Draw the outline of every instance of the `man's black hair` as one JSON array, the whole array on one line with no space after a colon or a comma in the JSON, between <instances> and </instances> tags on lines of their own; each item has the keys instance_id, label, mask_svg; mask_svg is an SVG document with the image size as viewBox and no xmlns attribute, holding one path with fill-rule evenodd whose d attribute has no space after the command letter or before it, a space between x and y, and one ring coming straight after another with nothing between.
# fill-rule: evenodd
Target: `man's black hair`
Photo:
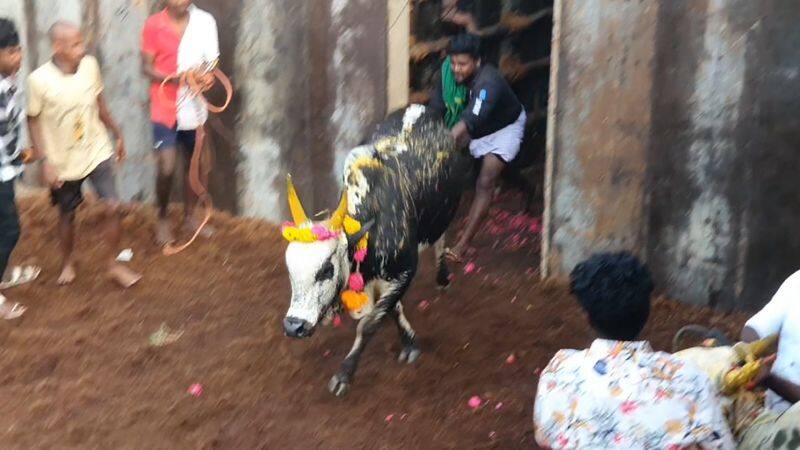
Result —
<instances>
[{"instance_id":1,"label":"man's black hair","mask_svg":"<svg viewBox=\"0 0 800 450\"><path fill-rule=\"evenodd\" d=\"M14 22L6 18L0 18L0 48L4 48L15 47L20 45L20 39Z\"/></svg>"},{"instance_id":2,"label":"man's black hair","mask_svg":"<svg viewBox=\"0 0 800 450\"><path fill-rule=\"evenodd\" d=\"M474 35L463 33L454 37L451 42L448 49L448 55L467 54L476 60L480 58L480 38Z\"/></svg>"},{"instance_id":3,"label":"man's black hair","mask_svg":"<svg viewBox=\"0 0 800 450\"><path fill-rule=\"evenodd\" d=\"M594 329L609 339L629 341L636 340L646 323L650 312L650 298L654 287L650 271L634 256L627 252L596 254L576 266L570 274L570 290L577 298L588 316L590 323Z\"/></svg>"}]
</instances>

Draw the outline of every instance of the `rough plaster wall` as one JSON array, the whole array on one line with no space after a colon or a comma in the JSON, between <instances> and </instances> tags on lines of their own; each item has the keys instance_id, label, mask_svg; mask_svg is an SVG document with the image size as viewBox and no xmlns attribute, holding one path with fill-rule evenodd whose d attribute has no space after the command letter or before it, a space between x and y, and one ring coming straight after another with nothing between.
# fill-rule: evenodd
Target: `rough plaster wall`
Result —
<instances>
[{"instance_id":1,"label":"rough plaster wall","mask_svg":"<svg viewBox=\"0 0 800 450\"><path fill-rule=\"evenodd\" d=\"M241 162L239 166L241 213L248 216L260 217L275 221L285 220L284 174L293 168L285 160L309 155L303 137L307 87L304 65L307 48L302 26L305 15L305 2L285 2L278 0L244 0L242 7L240 37L235 50L235 69L239 94L242 98L241 114L237 126L240 142ZM301 196L306 198L310 194L308 173L294 173ZM304 166L299 164L297 170Z\"/></svg>"},{"instance_id":2,"label":"rough plaster wall","mask_svg":"<svg viewBox=\"0 0 800 450\"><path fill-rule=\"evenodd\" d=\"M147 5L139 0L100 0L95 4L98 16L93 27L97 38L96 46L103 70L106 93L106 100L113 116L122 129L125 138L128 160L117 168L117 181L122 199L142 201L150 200L154 197L155 164L152 158L152 129L150 125L148 95L149 84L141 74L139 53L140 31L148 14Z\"/></svg>"},{"instance_id":3,"label":"rough plaster wall","mask_svg":"<svg viewBox=\"0 0 800 450\"><path fill-rule=\"evenodd\" d=\"M658 2L623 2L618 0L564 1L559 33L555 38L562 47L555 89L560 103L554 114L552 197L547 234L552 240L547 266L553 275L565 275L579 259L599 250L626 248L643 255L653 270L659 287L669 295L693 303L723 308L754 309L764 304L786 276L796 270L800 252L800 216L793 214L800 206L795 179L800 158L795 148L800 136L800 122L796 113L800 104L800 79L796 49L800 46L800 6L790 0L749 1L745 0L662 0ZM602 81L625 74L625 78L647 80L635 96L624 96ZM650 22L655 33L616 41L608 37ZM606 161L624 162L637 182L616 184L616 173ZM634 48L649 45L652 56L626 67L639 54ZM624 110L642 112L631 123L614 119ZM596 52L592 42L604 41L608 53ZM613 213L617 217L603 225L602 216ZM606 16L615 10L616 21ZM591 122L598 115L606 119Z\"/></svg>"},{"instance_id":4,"label":"rough plaster wall","mask_svg":"<svg viewBox=\"0 0 800 450\"><path fill-rule=\"evenodd\" d=\"M650 114L648 99L652 88L650 68L653 50L656 8L631 2L566 0L561 3L562 17L559 47L558 100L555 115L553 148L556 153L549 177L552 184L552 200L549 207L547 265L555 275L566 273L586 255L587 249L614 249L627 248L640 251L645 247L639 225L644 219L645 152L648 141Z\"/></svg>"},{"instance_id":5,"label":"rough plaster wall","mask_svg":"<svg viewBox=\"0 0 800 450\"><path fill-rule=\"evenodd\" d=\"M333 56L328 66L328 75L333 93L334 103L331 120L332 145L335 157L332 173L337 183L341 185L342 166L347 153L362 140L370 126L386 113L386 63L375 64L376 61L386 62L386 42L387 18L385 1L365 0L331 0L331 23L330 36L334 43ZM336 200L336 196L324 200L331 205Z\"/></svg>"}]
</instances>

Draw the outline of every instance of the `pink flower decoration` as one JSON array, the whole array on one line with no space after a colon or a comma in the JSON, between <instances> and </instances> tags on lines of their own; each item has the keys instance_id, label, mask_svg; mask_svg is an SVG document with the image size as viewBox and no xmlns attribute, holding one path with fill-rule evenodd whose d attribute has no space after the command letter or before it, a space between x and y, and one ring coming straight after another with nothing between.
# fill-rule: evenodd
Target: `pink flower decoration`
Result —
<instances>
[{"instance_id":1,"label":"pink flower decoration","mask_svg":"<svg viewBox=\"0 0 800 450\"><path fill-rule=\"evenodd\" d=\"M333 327L337 328L341 326L342 325L342 321L341 316L337 314L333 318L332 324L333 322Z\"/></svg>"},{"instance_id":2,"label":"pink flower decoration","mask_svg":"<svg viewBox=\"0 0 800 450\"><path fill-rule=\"evenodd\" d=\"M468 402L468 406L472 409L474 410L480 407L482 403L482 399L478 396L477 395L471 397Z\"/></svg>"},{"instance_id":3,"label":"pink flower decoration","mask_svg":"<svg viewBox=\"0 0 800 450\"><path fill-rule=\"evenodd\" d=\"M621 406L621 410L623 414L628 415L634 412L637 408L637 406L635 402L631 401L624 401Z\"/></svg>"},{"instance_id":4,"label":"pink flower decoration","mask_svg":"<svg viewBox=\"0 0 800 450\"><path fill-rule=\"evenodd\" d=\"M312 233L316 236L318 240L327 240L332 238L336 236L332 231L322 226L317 225L312 227Z\"/></svg>"},{"instance_id":5,"label":"pink flower decoration","mask_svg":"<svg viewBox=\"0 0 800 450\"><path fill-rule=\"evenodd\" d=\"M363 250L357 250L354 255L354 258L356 262L363 263L365 259L367 254L367 250L365 249L361 249Z\"/></svg>"},{"instance_id":6,"label":"pink flower decoration","mask_svg":"<svg viewBox=\"0 0 800 450\"><path fill-rule=\"evenodd\" d=\"M349 280L349 288L356 292L362 292L364 288L365 283L363 277L361 273L356 272L350 275Z\"/></svg>"}]
</instances>

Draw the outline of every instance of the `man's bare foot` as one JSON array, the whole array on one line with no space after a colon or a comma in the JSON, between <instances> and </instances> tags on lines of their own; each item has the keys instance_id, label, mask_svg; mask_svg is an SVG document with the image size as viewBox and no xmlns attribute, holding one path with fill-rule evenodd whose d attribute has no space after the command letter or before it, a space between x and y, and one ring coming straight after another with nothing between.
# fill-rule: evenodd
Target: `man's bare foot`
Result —
<instances>
[{"instance_id":1,"label":"man's bare foot","mask_svg":"<svg viewBox=\"0 0 800 450\"><path fill-rule=\"evenodd\" d=\"M141 280L142 276L139 274L129 269L125 266L120 264L112 264L108 272L108 276L115 282L124 288L129 288L131 287Z\"/></svg>"},{"instance_id":2,"label":"man's bare foot","mask_svg":"<svg viewBox=\"0 0 800 450\"><path fill-rule=\"evenodd\" d=\"M0 294L0 318L7 320L12 320L18 318L23 315L27 308L18 303L8 302L5 297Z\"/></svg>"},{"instance_id":3,"label":"man's bare foot","mask_svg":"<svg viewBox=\"0 0 800 450\"><path fill-rule=\"evenodd\" d=\"M165 246L171 244L175 241L174 236L172 232L170 220L166 219L160 219L156 227L156 240L157 244L161 246Z\"/></svg>"},{"instance_id":4,"label":"man's bare foot","mask_svg":"<svg viewBox=\"0 0 800 450\"><path fill-rule=\"evenodd\" d=\"M192 234L196 232L202 221L192 218L185 218L183 224L184 231ZM206 224L200 232L199 236L205 238L211 238L217 230L209 224Z\"/></svg>"},{"instance_id":5,"label":"man's bare foot","mask_svg":"<svg viewBox=\"0 0 800 450\"><path fill-rule=\"evenodd\" d=\"M76 276L76 272L72 264L66 264L63 268L61 273L58 278L58 284L62 286L70 284L75 280Z\"/></svg>"}]
</instances>

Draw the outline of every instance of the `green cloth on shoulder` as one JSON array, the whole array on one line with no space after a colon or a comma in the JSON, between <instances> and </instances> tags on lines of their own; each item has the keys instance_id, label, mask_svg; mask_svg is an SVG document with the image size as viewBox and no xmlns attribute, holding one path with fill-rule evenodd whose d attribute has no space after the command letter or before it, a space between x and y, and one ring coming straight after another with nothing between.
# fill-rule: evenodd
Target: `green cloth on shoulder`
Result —
<instances>
[{"instance_id":1,"label":"green cloth on shoulder","mask_svg":"<svg viewBox=\"0 0 800 450\"><path fill-rule=\"evenodd\" d=\"M469 90L466 85L461 85L456 82L454 74L452 70L450 57L448 56L444 61L441 68L442 78L442 91L443 101L446 107L445 118L445 123L448 128L452 128L459 122L461 114L468 103Z\"/></svg>"}]
</instances>

